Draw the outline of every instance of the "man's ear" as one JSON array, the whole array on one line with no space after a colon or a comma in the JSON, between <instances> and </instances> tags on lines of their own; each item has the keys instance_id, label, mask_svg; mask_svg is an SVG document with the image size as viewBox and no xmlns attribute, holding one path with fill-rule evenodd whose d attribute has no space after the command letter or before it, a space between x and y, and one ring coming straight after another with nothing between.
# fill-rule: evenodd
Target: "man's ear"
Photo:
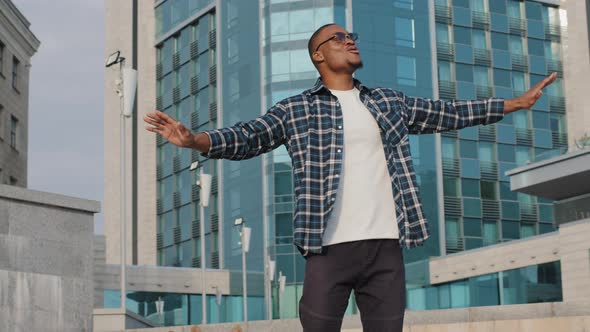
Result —
<instances>
[{"instance_id":1,"label":"man's ear","mask_svg":"<svg viewBox=\"0 0 590 332\"><path fill-rule=\"evenodd\" d=\"M312 62L316 63L320 63L324 61L324 57L323 54L317 51L312 53Z\"/></svg>"}]
</instances>

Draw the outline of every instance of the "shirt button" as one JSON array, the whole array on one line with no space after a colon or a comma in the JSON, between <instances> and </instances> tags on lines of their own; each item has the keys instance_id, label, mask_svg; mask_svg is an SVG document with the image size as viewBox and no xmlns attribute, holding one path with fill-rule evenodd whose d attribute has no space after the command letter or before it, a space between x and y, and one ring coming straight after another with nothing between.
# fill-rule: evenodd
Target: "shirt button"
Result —
<instances>
[{"instance_id":1,"label":"shirt button","mask_svg":"<svg viewBox=\"0 0 590 332\"><path fill-rule=\"evenodd\" d=\"M335 201L335 198L332 198L331 201Z\"/></svg>"},{"instance_id":2,"label":"shirt button","mask_svg":"<svg viewBox=\"0 0 590 332\"><path fill-rule=\"evenodd\" d=\"M342 153L340 152L343 150L339 149L337 151L338 153Z\"/></svg>"},{"instance_id":3,"label":"shirt button","mask_svg":"<svg viewBox=\"0 0 590 332\"><path fill-rule=\"evenodd\" d=\"M342 128L341 124L339 127L338 125L338 129L342 129Z\"/></svg>"},{"instance_id":4,"label":"shirt button","mask_svg":"<svg viewBox=\"0 0 590 332\"><path fill-rule=\"evenodd\" d=\"M339 174L336 174L335 177L338 178L339 178Z\"/></svg>"}]
</instances>

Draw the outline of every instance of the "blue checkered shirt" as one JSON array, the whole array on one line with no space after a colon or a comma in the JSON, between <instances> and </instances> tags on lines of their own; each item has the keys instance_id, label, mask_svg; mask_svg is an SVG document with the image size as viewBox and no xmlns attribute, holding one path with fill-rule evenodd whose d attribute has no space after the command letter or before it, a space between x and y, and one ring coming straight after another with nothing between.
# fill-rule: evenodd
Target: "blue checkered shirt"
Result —
<instances>
[{"instance_id":1,"label":"blue checkered shirt","mask_svg":"<svg viewBox=\"0 0 590 332\"><path fill-rule=\"evenodd\" d=\"M280 101L261 116L249 122L239 122L231 127L206 132L211 140L210 150L202 155L209 158L239 160L251 158L285 145L292 161L295 198L294 223L294 243L303 255L322 252L322 236L335 201L342 166L343 132L343 114L338 100L318 79L314 87L299 94ZM410 153L409 134L433 133L483 124L491 124L503 118L504 100L493 98L475 101L433 100L407 96L400 92L385 88L367 88L356 79L354 83L359 92L361 100L373 116L379 126L394 197L401 246L412 248L422 244L430 235L429 226L422 209L415 173Z\"/></svg>"}]
</instances>

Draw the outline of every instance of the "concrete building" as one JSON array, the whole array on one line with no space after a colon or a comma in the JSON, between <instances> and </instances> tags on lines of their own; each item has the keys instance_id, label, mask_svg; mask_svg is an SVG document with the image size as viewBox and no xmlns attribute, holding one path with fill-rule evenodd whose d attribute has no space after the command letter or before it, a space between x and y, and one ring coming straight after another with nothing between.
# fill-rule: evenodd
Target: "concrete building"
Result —
<instances>
[{"instance_id":1,"label":"concrete building","mask_svg":"<svg viewBox=\"0 0 590 332\"><path fill-rule=\"evenodd\" d=\"M27 187L28 124L29 76L31 65L31 59L41 44L30 29L30 23L21 13L10 0L0 0L0 184L8 184L23 187Z\"/></svg>"},{"instance_id":2,"label":"concrete building","mask_svg":"<svg viewBox=\"0 0 590 332\"><path fill-rule=\"evenodd\" d=\"M94 214L99 211L99 202L34 191L7 185L0 185L0 331L92 331L93 247Z\"/></svg>"},{"instance_id":3,"label":"concrete building","mask_svg":"<svg viewBox=\"0 0 590 332\"><path fill-rule=\"evenodd\" d=\"M224 127L254 118L281 99L309 88L318 76L307 56L307 39L317 27L333 21L361 35L360 48L365 65L355 76L369 86L389 86L410 95L438 98L474 99L494 96L510 98L526 90L554 70L560 75L533 109L514 113L498 124L435 135L421 135L410 138L422 200L433 235L423 247L405 252L409 310L432 310L475 306L564 301L561 258L548 251L547 256L499 258L494 267L473 265L476 260L511 251L511 240L517 248L535 246L559 238L553 200L512 191L506 171L563 151L574 141L567 131L582 132L583 104L579 95L570 95L569 85L580 86L576 93L583 94L583 81L588 62L587 3L552 0L434 0L430 1L280 0L249 2L234 0L201 1L163 0L152 4L130 1L107 1L107 55L118 50L139 70L138 115L128 129L128 168L131 206L128 217L127 261L137 264L198 268L204 258L209 268L231 271L241 269L239 231L232 221L241 216L254 231L247 263L250 274L268 271L267 256L276 261L276 272L288 276L281 309L276 282L249 280L249 284L263 282L264 298L251 297L259 310L249 310L249 320L297 317L297 304L301 295L305 262L292 243L293 189L290 160L284 147L250 161L205 161L201 167L213 176L212 203L200 221L195 173L188 168L192 162L205 160L197 153L175 147L143 130L142 115L159 108L195 131ZM112 92L116 71L108 70L105 87L105 225L107 264L119 262L120 168L118 97ZM448 270L455 260L467 260L468 271ZM529 273L547 276L533 281L518 276ZM347 315L358 314L352 295ZM535 288L534 296L524 296L521 289ZM572 78L580 81L569 82L571 68L581 68ZM240 307L236 307L232 321L240 320ZM199 249L204 237L207 249L203 254ZM200 223L205 223L205 235L199 232ZM570 106L577 118L569 120Z\"/></svg>"}]
</instances>

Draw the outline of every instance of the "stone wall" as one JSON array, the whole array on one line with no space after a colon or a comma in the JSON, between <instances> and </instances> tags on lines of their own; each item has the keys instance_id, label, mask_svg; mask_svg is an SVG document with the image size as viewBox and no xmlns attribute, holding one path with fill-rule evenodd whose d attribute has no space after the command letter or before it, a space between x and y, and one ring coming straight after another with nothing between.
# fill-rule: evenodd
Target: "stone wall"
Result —
<instances>
[{"instance_id":1,"label":"stone wall","mask_svg":"<svg viewBox=\"0 0 590 332\"><path fill-rule=\"evenodd\" d=\"M94 213L99 212L99 202L34 191L12 186L0 185L0 331L92 331L93 290L93 245Z\"/></svg>"}]
</instances>

